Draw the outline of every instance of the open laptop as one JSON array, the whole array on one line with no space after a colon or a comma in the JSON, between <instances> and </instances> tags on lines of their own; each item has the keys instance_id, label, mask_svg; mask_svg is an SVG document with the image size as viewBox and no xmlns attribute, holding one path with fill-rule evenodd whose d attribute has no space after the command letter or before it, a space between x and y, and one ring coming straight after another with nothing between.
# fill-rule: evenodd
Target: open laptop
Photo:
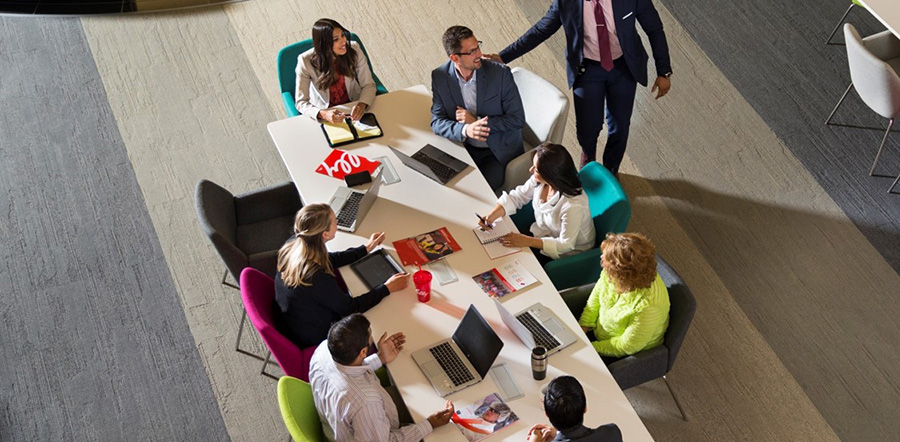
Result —
<instances>
[{"instance_id":1,"label":"open laptop","mask_svg":"<svg viewBox=\"0 0 900 442\"><path fill-rule=\"evenodd\" d=\"M466 163L429 144L427 144L410 157L391 146L388 146L404 164L412 169L441 184L445 184L468 167Z\"/></svg>"},{"instance_id":2,"label":"open laptop","mask_svg":"<svg viewBox=\"0 0 900 442\"><path fill-rule=\"evenodd\" d=\"M503 347L502 341L473 305L470 306L451 338L437 343L412 353L412 357L429 380L437 392L442 397L480 382L486 375Z\"/></svg>"},{"instance_id":3,"label":"open laptop","mask_svg":"<svg viewBox=\"0 0 900 442\"><path fill-rule=\"evenodd\" d=\"M372 184L368 189L363 191L341 186L336 190L329 203L336 216L338 229L349 232L354 232L377 198L377 195L382 182L381 173L381 166L376 170L372 177Z\"/></svg>"},{"instance_id":4,"label":"open laptop","mask_svg":"<svg viewBox=\"0 0 900 442\"><path fill-rule=\"evenodd\" d=\"M541 304L537 303L514 315L509 312L497 299L493 299L503 321L526 346L530 349L538 345L546 347L548 356L557 352L577 341L577 336L549 309Z\"/></svg>"}]
</instances>

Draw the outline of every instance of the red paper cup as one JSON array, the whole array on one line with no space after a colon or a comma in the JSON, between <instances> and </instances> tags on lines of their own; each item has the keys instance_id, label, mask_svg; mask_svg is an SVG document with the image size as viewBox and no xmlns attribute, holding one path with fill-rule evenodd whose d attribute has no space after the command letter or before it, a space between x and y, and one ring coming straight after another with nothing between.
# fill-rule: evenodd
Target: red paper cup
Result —
<instances>
[{"instance_id":1,"label":"red paper cup","mask_svg":"<svg viewBox=\"0 0 900 442\"><path fill-rule=\"evenodd\" d=\"M425 303L429 302L430 296L432 276L431 272L424 270L418 270L413 275L413 279L416 289L416 293L419 301Z\"/></svg>"}]
</instances>

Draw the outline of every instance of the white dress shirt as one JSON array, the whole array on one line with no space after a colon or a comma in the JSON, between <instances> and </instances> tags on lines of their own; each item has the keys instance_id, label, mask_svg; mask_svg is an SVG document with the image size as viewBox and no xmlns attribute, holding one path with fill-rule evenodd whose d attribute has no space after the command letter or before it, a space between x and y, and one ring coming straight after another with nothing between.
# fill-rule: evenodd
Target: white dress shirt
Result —
<instances>
[{"instance_id":1,"label":"white dress shirt","mask_svg":"<svg viewBox=\"0 0 900 442\"><path fill-rule=\"evenodd\" d=\"M477 115L477 70L472 71L472 77L467 81L463 80L456 68L453 69L458 81L465 106L467 111L478 119ZM472 146L484 148L488 148L488 142L469 138L466 133L469 124L465 124L463 128L463 141Z\"/></svg>"},{"instance_id":2,"label":"white dress shirt","mask_svg":"<svg viewBox=\"0 0 900 442\"><path fill-rule=\"evenodd\" d=\"M418 442L433 431L428 420L413 425L400 427L397 408L387 391L382 386L374 371L381 367L381 361L377 355L369 355L361 366L347 366L336 363L332 358L327 346L327 340L321 343L315 351L311 359L309 376L315 404L328 439L338 442L354 441L403 442Z\"/></svg>"},{"instance_id":3,"label":"white dress shirt","mask_svg":"<svg viewBox=\"0 0 900 442\"><path fill-rule=\"evenodd\" d=\"M509 217L531 200L536 222L530 227L531 234L542 240L542 253L554 259L592 249L596 238L596 233L590 211L587 195L583 192L578 196L570 197L558 192L549 196L547 202L541 202L540 197L545 184L539 184L532 175L528 181L509 192L504 192L498 200L498 204L502 205Z\"/></svg>"}]
</instances>

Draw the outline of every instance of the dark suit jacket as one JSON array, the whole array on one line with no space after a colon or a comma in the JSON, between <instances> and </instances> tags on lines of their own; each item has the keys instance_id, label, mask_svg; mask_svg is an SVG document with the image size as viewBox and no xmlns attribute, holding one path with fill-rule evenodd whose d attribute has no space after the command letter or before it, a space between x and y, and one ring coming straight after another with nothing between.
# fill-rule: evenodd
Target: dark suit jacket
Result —
<instances>
[{"instance_id":1,"label":"dark suit jacket","mask_svg":"<svg viewBox=\"0 0 900 442\"><path fill-rule=\"evenodd\" d=\"M522 132L525 122L524 108L516 85L510 70L507 66L483 58L481 69L477 69L476 80L477 118L488 116L488 125L491 130L487 143L495 157L504 165L524 152ZM454 69L454 64L449 60L432 72L432 92L433 98L431 127L434 133L457 142L463 142L463 123L456 122L456 106L466 108Z\"/></svg>"},{"instance_id":2,"label":"dark suit jacket","mask_svg":"<svg viewBox=\"0 0 900 442\"><path fill-rule=\"evenodd\" d=\"M647 66L648 56L635 27L636 20L648 37L654 58L658 76L663 76L671 71L668 47L662 23L655 8L650 0L612 0L616 30L625 61L634 78L645 87L648 82ZM583 12L586 0L554 0L546 15L517 40L498 54L508 63L530 51L551 36L562 26L566 35L566 55L568 83L571 88L576 76L582 71L583 55Z\"/></svg>"},{"instance_id":3,"label":"dark suit jacket","mask_svg":"<svg viewBox=\"0 0 900 442\"><path fill-rule=\"evenodd\" d=\"M591 429L582 425L573 429L559 430L556 437L552 442L622 442L622 435L616 424L605 424L595 429Z\"/></svg>"}]
</instances>

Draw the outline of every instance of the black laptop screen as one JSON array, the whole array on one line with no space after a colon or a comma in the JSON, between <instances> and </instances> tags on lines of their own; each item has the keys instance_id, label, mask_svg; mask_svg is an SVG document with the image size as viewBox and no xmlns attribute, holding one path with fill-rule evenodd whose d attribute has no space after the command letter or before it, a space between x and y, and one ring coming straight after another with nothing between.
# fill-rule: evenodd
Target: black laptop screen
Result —
<instances>
[{"instance_id":1,"label":"black laptop screen","mask_svg":"<svg viewBox=\"0 0 900 442\"><path fill-rule=\"evenodd\" d=\"M456 343L481 377L484 378L503 347L503 342L473 305L471 305L454 333L452 338Z\"/></svg>"}]
</instances>

